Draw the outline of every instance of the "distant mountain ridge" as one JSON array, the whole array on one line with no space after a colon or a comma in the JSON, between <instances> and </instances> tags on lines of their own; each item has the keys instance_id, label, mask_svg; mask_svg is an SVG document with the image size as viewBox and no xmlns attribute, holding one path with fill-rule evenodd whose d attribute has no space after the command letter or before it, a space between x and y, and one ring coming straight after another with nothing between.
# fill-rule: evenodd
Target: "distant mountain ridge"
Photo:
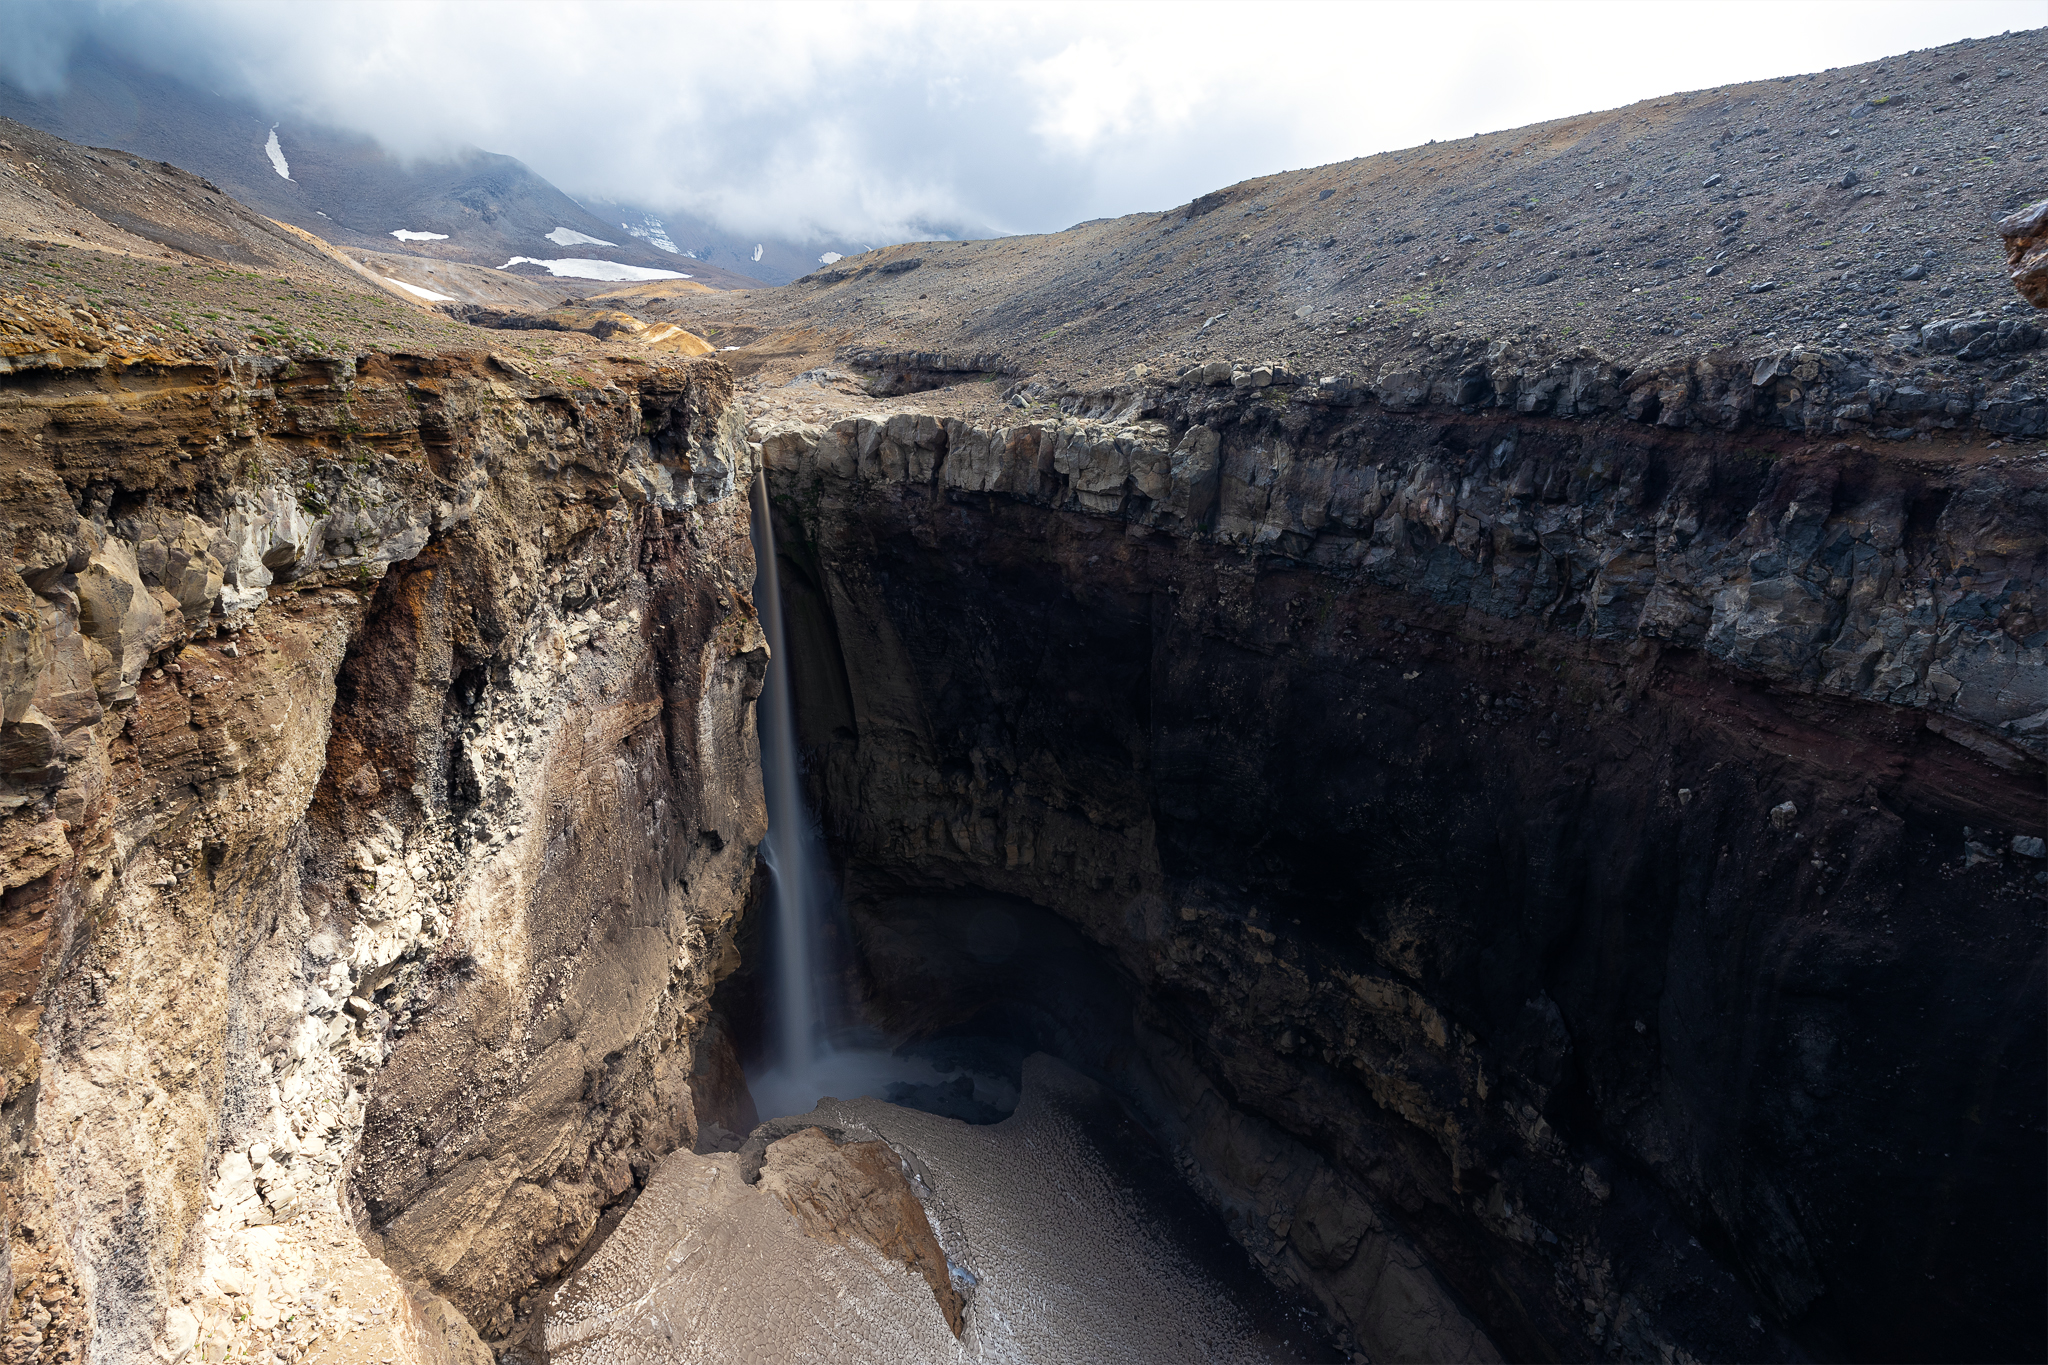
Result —
<instances>
[{"instance_id":1,"label":"distant mountain ridge","mask_svg":"<svg viewBox=\"0 0 2048 1365\"><path fill-rule=\"evenodd\" d=\"M617 229L658 247L664 243L689 260L734 271L775 285L785 284L816 270L830 260L861 253L879 245L840 239L804 243L736 234L694 215L659 212L627 202L588 198L579 201L595 215L617 225Z\"/></svg>"},{"instance_id":2,"label":"distant mountain ridge","mask_svg":"<svg viewBox=\"0 0 2048 1365\"><path fill-rule=\"evenodd\" d=\"M645 278L636 271L675 272L720 289L757 287L767 281L726 265L670 252L595 214L513 157L473 150L450 160L406 162L363 135L267 116L253 104L221 96L139 66L99 47L76 52L62 93L39 97L0 80L0 114L78 144L115 147L182 167L217 183L236 200L348 249L398 253L497 268L519 257L529 262L584 258L623 267L621 278ZM546 276L541 264L518 264L511 273ZM800 270L774 272L792 279Z\"/></svg>"}]
</instances>

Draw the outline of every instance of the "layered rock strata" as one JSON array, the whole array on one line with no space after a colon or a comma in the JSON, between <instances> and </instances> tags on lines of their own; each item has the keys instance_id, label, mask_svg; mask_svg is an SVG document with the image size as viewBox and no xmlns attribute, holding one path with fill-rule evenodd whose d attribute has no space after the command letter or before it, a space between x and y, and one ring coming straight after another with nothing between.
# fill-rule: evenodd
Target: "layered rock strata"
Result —
<instances>
[{"instance_id":1,"label":"layered rock strata","mask_svg":"<svg viewBox=\"0 0 2048 1365\"><path fill-rule=\"evenodd\" d=\"M753 472L721 365L624 362L533 369L479 352L183 363L132 354L88 316L22 316L10 350L36 359L0 379L0 495L11 556L0 569L0 864L6 871L0 926L8 1359L220 1359L226 1354L473 1361L533 1326L527 1296L567 1267L663 1154L693 1139L694 1042L749 887L764 821L751 716L766 657L747 594L753 571L742 488Z\"/></svg>"},{"instance_id":2,"label":"layered rock strata","mask_svg":"<svg viewBox=\"0 0 2048 1365\"><path fill-rule=\"evenodd\" d=\"M1304 399L1342 405L1373 403L1392 413L1433 408L1479 416L1490 409L1526 416L1619 417L1647 425L1906 441L1938 435L2037 438L2048 433L2048 401L2030 381L2002 383L2009 358L2039 349L2044 333L2031 318L1973 316L1938 319L1892 336L1893 363L1827 345L1803 345L1687 354L1676 349L1623 362L1591 346L1565 348L1518 339L1438 334L1403 362L1386 364L1373 376L1294 374L1277 364L1216 360L1182 371L1175 383L1298 389Z\"/></svg>"},{"instance_id":3,"label":"layered rock strata","mask_svg":"<svg viewBox=\"0 0 2048 1365\"><path fill-rule=\"evenodd\" d=\"M1927 710L1962 743L2014 764L2048 755L2048 624L2038 614L2048 511L2048 462L2026 455L1968 465L1894 460L1849 444L1726 450L1711 442L1667 443L1615 429L1477 420L1416 425L1328 408L1321 397L1245 385L1162 393L1132 387L1096 396L1095 414L990 429L917 413L845 418L829 426L768 422L753 429L780 487L816 501L829 489L918 491L959 502L978 495L1111 519L1129 527L1133 543L1212 545L1241 559L1344 574L1566 638L1692 648L1776 683ZM805 527L817 544L836 548L835 528Z\"/></svg>"},{"instance_id":4,"label":"layered rock strata","mask_svg":"<svg viewBox=\"0 0 2048 1365\"><path fill-rule=\"evenodd\" d=\"M1482 412L1398 414L1267 386L1199 383L1080 397L1066 416L994 428L919 414L754 426L783 526L801 723L822 813L875 947L887 896L1013 898L1075 923L1135 985L1138 1039L1158 1124L1270 1274L1315 1296L1369 1353L1430 1357L1429 1324L1478 1323L1506 1358L1997 1357L2039 1349L2041 1057L2040 797L2048 715L2040 608L2046 468L2032 457L1925 461L1855 445ZM925 1030L973 1024L974 1002L919 1001Z\"/></svg>"}]
</instances>

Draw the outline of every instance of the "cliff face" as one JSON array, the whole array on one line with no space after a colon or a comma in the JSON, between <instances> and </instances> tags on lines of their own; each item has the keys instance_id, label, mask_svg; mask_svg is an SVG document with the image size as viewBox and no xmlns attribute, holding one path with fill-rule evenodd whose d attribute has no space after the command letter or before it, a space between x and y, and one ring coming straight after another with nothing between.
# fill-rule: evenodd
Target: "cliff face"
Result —
<instances>
[{"instance_id":1,"label":"cliff face","mask_svg":"<svg viewBox=\"0 0 2048 1365\"><path fill-rule=\"evenodd\" d=\"M992 897L1049 908L1092 940L1131 984L1133 1065L1181 1156L1274 1278L1313 1293L1375 1358L1470 1358L1475 1323L1507 1358L1998 1358L2040 1348L2041 858L2043 471L2040 461L1912 461L1841 444L1758 446L1616 424L1385 412L1253 388L1194 385L1069 398L1067 416L998 429L932 416L756 422L788 558L799 707L821 809L852 886L857 926L883 980L917 976L913 901ZM972 1022L998 987L983 981L898 1008L929 1031Z\"/></svg>"},{"instance_id":2,"label":"cliff face","mask_svg":"<svg viewBox=\"0 0 2048 1365\"><path fill-rule=\"evenodd\" d=\"M1811 143L1800 185L1643 185L1617 196L1587 172L1702 140L1736 108L1686 98L1632 151L1608 116L1557 133L1533 186L1578 177L1579 210L1533 198L1469 224L1518 135L1293 175L1045 240L898 246L783 295L683 301L757 377L750 435L723 362L620 352L581 333L484 334L349 293L335 263L170 169L52 147L0 179L0 218L32 228L0 273L41 291L0 307L0 1184L10 1359L538 1360L544 1295L623 1219L660 1159L751 1108L710 996L730 970L764 825L751 707L765 670L742 489L765 464L788 571L792 666L813 793L841 865L874 1021L897 1037L954 1033L1053 1051L1119 1089L1259 1263L1371 1360L2041 1357L2044 763L2048 758L2048 458L2006 449L2048 425L2033 368L2043 334L1972 265L1899 219L1836 248L1842 219L1937 204L1927 187L1871 201ZM162 254L220 228L268 278ZM1600 342L1560 327L1555 285L1601 301ZM2019 271L2042 226L2032 209L2011 219ZM1971 122L2018 97L2001 68ZM1980 198L2019 202L2010 164ZM631 1224L598 1268L639 1255Z\"/></svg>"},{"instance_id":3,"label":"cliff face","mask_svg":"<svg viewBox=\"0 0 2048 1365\"><path fill-rule=\"evenodd\" d=\"M750 708L766 661L753 613L744 488L752 471L722 366L622 362L531 369L480 353L192 364L148 353L86 313L47 317L21 305L0 384L0 493L13 557L0 571L0 850L0 962L10 1359L132 1359L235 1347L301 1350L345 1332L394 1359L488 1359L476 1336L518 1337L533 1323L525 1295L565 1267L656 1158L694 1136L689 1080L705 998L724 969L764 824Z\"/></svg>"}]
</instances>

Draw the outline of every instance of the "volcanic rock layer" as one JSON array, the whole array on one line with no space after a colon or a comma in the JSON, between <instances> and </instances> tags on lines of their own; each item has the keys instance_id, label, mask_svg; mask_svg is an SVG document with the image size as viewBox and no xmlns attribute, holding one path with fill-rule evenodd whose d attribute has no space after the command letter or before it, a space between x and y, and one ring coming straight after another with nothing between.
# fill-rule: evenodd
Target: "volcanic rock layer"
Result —
<instances>
[{"instance_id":1,"label":"volcanic rock layer","mask_svg":"<svg viewBox=\"0 0 2048 1365\"><path fill-rule=\"evenodd\" d=\"M1032 989L934 948L933 914L1055 915L1092 944L1133 1001L1120 1043L1096 1028L1089 1064L1123 1081L1268 1273L1314 1297L1372 1358L1440 1358L1434 1324L1476 1322L1508 1359L2024 1358L2042 1348L2042 863L2043 629L2038 612L2048 514L2040 460L1922 460L1863 449L1480 413L1412 416L1260 388L1190 385L1067 396L1067 415L998 428L918 413L754 425L778 512L804 743L884 1014L909 1033L976 1029L999 997Z\"/></svg>"}]
</instances>

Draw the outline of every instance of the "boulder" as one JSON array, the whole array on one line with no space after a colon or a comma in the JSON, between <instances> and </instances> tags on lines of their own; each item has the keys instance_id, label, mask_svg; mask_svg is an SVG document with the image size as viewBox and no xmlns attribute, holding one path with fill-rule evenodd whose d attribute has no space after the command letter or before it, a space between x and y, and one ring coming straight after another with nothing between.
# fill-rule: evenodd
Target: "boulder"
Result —
<instances>
[{"instance_id":1,"label":"boulder","mask_svg":"<svg viewBox=\"0 0 2048 1365\"><path fill-rule=\"evenodd\" d=\"M965 1301L951 1281L946 1257L894 1151L882 1140L837 1144L819 1128L809 1127L769 1145L759 1187L779 1200L809 1236L828 1243L845 1244L857 1237L925 1277L955 1338L963 1332Z\"/></svg>"},{"instance_id":2,"label":"boulder","mask_svg":"<svg viewBox=\"0 0 2048 1365\"><path fill-rule=\"evenodd\" d=\"M1997 227L2004 239L2010 276L2018 293L2036 308L2048 308L2048 199L2041 199L2002 220Z\"/></svg>"}]
</instances>

